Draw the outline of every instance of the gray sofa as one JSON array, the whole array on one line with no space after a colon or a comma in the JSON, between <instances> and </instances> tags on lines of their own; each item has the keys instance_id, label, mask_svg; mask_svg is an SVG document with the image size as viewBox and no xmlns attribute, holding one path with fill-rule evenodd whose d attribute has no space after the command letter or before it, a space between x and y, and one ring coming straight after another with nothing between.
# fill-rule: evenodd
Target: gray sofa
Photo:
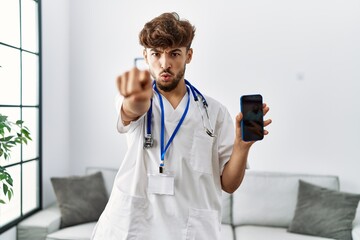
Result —
<instances>
[{"instance_id":1,"label":"gray sofa","mask_svg":"<svg viewBox=\"0 0 360 240\"><path fill-rule=\"evenodd\" d=\"M292 220L296 207L299 179L318 185L335 190L339 190L339 179L335 176L312 175L304 174L261 172L248 170L241 186L234 194L223 193L222 233L221 240L239 240L243 239L248 240L322 240L329 238L324 238L287 232L287 229ZM30 217L18 224L17 229L18 240L89 240L93 229L96 223L92 222L60 229L60 223L61 215L58 207L54 204ZM115 169L93 168L87 168L87 174L102 171L108 193L110 193L113 181L117 172ZM355 220L353 222L352 236L354 240L360 240L360 211L358 207Z\"/></svg>"}]
</instances>

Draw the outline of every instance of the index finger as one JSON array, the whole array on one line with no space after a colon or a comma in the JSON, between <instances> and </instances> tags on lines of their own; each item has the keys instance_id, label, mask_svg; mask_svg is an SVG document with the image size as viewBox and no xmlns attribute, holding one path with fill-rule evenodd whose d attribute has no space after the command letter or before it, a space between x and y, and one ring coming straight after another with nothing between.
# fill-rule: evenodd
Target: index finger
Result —
<instances>
[{"instance_id":1,"label":"index finger","mask_svg":"<svg viewBox=\"0 0 360 240\"><path fill-rule=\"evenodd\" d=\"M263 103L263 113L264 117L268 112L269 110L269 108L266 103Z\"/></svg>"}]
</instances>

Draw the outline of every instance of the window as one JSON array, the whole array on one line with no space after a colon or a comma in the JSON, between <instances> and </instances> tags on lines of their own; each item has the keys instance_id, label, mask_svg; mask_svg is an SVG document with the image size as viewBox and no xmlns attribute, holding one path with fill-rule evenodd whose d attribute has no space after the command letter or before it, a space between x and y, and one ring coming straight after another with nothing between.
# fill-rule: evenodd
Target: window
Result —
<instances>
[{"instance_id":1,"label":"window","mask_svg":"<svg viewBox=\"0 0 360 240\"><path fill-rule=\"evenodd\" d=\"M29 128L33 140L28 143L17 147L11 153L11 160L0 159L0 165L6 168L13 178L14 183L13 185L14 195L10 201L5 204L0 204L0 234L5 231L14 226L20 221L40 209L41 203L41 92L41 77L40 64L41 60L40 49L40 0L0 0L0 113L8 116L10 121L23 120L25 125Z\"/></svg>"}]
</instances>

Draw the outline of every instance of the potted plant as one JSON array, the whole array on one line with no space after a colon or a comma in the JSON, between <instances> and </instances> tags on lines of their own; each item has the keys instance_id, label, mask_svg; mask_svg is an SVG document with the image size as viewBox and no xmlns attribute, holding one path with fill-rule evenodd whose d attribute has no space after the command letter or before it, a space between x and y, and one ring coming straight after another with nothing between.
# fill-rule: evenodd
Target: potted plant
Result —
<instances>
[{"instance_id":1,"label":"potted plant","mask_svg":"<svg viewBox=\"0 0 360 240\"><path fill-rule=\"evenodd\" d=\"M23 143L27 144L28 140L32 140L30 136L30 130L25 126L23 126L23 121L17 119L16 123L9 121L7 116L0 114L0 159L9 160L11 156L11 152L12 148L19 144ZM13 180L10 174L6 170L6 168L0 165L0 204L6 204L6 196L10 202L12 196L14 195L13 186Z\"/></svg>"}]
</instances>

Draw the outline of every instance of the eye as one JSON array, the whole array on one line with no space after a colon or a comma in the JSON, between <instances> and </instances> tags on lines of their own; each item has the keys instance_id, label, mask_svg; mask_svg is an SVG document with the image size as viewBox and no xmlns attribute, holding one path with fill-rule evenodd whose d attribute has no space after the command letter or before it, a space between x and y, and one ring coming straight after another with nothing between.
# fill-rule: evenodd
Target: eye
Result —
<instances>
[{"instance_id":1,"label":"eye","mask_svg":"<svg viewBox=\"0 0 360 240\"><path fill-rule=\"evenodd\" d=\"M159 53L155 52L151 53L151 55L155 57L159 57L161 55Z\"/></svg>"},{"instance_id":2,"label":"eye","mask_svg":"<svg viewBox=\"0 0 360 240\"><path fill-rule=\"evenodd\" d=\"M170 54L172 55L170 56L175 57L180 56L180 53L176 52L174 52Z\"/></svg>"}]
</instances>

